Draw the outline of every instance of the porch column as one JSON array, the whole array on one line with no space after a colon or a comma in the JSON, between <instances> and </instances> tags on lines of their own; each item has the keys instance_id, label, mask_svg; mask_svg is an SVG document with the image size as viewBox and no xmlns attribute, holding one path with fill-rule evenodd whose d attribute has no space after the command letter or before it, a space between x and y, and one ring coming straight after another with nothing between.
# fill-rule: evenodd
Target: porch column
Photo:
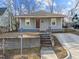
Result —
<instances>
[{"instance_id":1,"label":"porch column","mask_svg":"<svg viewBox=\"0 0 79 59\"><path fill-rule=\"evenodd\" d=\"M63 19L61 17L61 30L62 28Z\"/></svg>"},{"instance_id":2,"label":"porch column","mask_svg":"<svg viewBox=\"0 0 79 59\"><path fill-rule=\"evenodd\" d=\"M5 39L3 37L2 42L3 53L3 59L5 59Z\"/></svg>"},{"instance_id":3,"label":"porch column","mask_svg":"<svg viewBox=\"0 0 79 59\"><path fill-rule=\"evenodd\" d=\"M10 16L10 31L12 31L12 21Z\"/></svg>"},{"instance_id":4,"label":"porch column","mask_svg":"<svg viewBox=\"0 0 79 59\"><path fill-rule=\"evenodd\" d=\"M23 52L23 38L21 33L20 40L21 38L20 42L20 46L21 50L20 49L21 56L22 58Z\"/></svg>"},{"instance_id":5,"label":"porch column","mask_svg":"<svg viewBox=\"0 0 79 59\"><path fill-rule=\"evenodd\" d=\"M21 29L21 18L19 21L20 25L19 24L19 29Z\"/></svg>"}]
</instances>

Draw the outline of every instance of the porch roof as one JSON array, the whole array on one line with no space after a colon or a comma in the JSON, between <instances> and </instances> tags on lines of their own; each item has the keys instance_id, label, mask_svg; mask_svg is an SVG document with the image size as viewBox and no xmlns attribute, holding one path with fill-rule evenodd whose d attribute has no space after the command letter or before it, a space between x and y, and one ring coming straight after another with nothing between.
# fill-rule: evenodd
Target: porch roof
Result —
<instances>
[{"instance_id":1,"label":"porch roof","mask_svg":"<svg viewBox=\"0 0 79 59\"><path fill-rule=\"evenodd\" d=\"M0 34L0 38L21 38L22 35L22 38L30 38L28 39L35 38L40 38L39 32L11 32L9 33L4 33Z\"/></svg>"},{"instance_id":2,"label":"porch roof","mask_svg":"<svg viewBox=\"0 0 79 59\"><path fill-rule=\"evenodd\" d=\"M46 18L59 17L64 18L66 16L62 14L51 13L43 11L37 11L39 12L30 13L32 14L21 15L13 16L16 18Z\"/></svg>"}]
</instances>

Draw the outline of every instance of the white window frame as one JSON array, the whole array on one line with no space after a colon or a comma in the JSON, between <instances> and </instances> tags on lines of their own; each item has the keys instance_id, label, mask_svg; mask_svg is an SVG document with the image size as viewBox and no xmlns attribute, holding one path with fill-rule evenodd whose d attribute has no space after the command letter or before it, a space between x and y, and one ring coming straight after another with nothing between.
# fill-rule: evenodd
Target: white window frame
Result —
<instances>
[{"instance_id":1,"label":"white window frame","mask_svg":"<svg viewBox=\"0 0 79 59\"><path fill-rule=\"evenodd\" d=\"M57 18L51 18L51 25L56 25L57 24L56 19ZM52 24L52 22L55 22L55 24Z\"/></svg>"},{"instance_id":2,"label":"white window frame","mask_svg":"<svg viewBox=\"0 0 79 59\"><path fill-rule=\"evenodd\" d=\"M30 19L25 19L25 25L30 25ZM26 23L29 22L29 24Z\"/></svg>"}]
</instances>

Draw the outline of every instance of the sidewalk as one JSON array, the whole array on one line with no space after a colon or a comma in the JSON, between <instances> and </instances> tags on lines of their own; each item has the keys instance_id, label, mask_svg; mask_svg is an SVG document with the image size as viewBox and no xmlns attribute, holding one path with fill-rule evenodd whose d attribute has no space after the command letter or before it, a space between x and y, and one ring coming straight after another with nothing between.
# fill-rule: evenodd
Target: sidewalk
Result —
<instances>
[{"instance_id":1,"label":"sidewalk","mask_svg":"<svg viewBox=\"0 0 79 59\"><path fill-rule=\"evenodd\" d=\"M72 59L79 59L79 36L74 34L68 33L60 33L58 34L54 34L59 40L62 44L64 46L68 49L69 49L70 52L72 56Z\"/></svg>"},{"instance_id":2,"label":"sidewalk","mask_svg":"<svg viewBox=\"0 0 79 59\"><path fill-rule=\"evenodd\" d=\"M52 48L50 46L49 48L43 47L41 50L41 59L58 59Z\"/></svg>"}]
</instances>

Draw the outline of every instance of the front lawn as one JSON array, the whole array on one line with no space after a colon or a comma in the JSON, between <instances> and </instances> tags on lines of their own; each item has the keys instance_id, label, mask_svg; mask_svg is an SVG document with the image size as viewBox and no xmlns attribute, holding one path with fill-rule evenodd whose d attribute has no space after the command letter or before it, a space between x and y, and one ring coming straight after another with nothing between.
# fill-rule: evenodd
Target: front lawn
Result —
<instances>
[{"instance_id":1,"label":"front lawn","mask_svg":"<svg viewBox=\"0 0 79 59\"><path fill-rule=\"evenodd\" d=\"M25 59L40 59L41 58L40 55L40 48L26 48L28 49L23 49L23 51L22 58ZM5 50L5 58L10 59L21 59L21 56L20 49L15 49L13 50Z\"/></svg>"}]
</instances>

